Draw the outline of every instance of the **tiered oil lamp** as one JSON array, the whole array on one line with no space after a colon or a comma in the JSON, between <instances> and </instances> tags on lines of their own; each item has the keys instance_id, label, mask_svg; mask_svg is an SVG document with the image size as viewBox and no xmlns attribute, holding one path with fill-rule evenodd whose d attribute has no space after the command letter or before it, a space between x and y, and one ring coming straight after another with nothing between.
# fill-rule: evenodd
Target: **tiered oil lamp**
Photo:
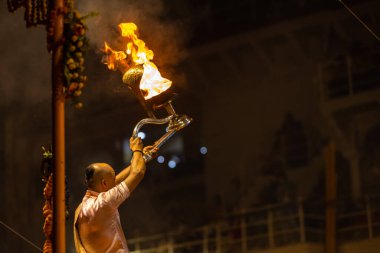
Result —
<instances>
[{"instance_id":1,"label":"tiered oil lamp","mask_svg":"<svg viewBox=\"0 0 380 253\"><path fill-rule=\"evenodd\" d=\"M167 124L166 133L151 146L159 148L172 136L177 132L191 123L192 119L186 115L180 115L176 113L173 107L172 102L175 94L171 85L167 89L162 91L153 97L149 97L149 91L141 89L141 83L144 73L144 67L141 65L135 65L128 70L123 76L123 81L130 88L149 115L149 118L143 119L137 123L133 131L133 136L136 137L143 126L147 124ZM164 118L157 118L154 113L157 110L162 108L166 111L168 116ZM153 158L151 153L144 153L144 160L149 161Z\"/></svg>"}]
</instances>

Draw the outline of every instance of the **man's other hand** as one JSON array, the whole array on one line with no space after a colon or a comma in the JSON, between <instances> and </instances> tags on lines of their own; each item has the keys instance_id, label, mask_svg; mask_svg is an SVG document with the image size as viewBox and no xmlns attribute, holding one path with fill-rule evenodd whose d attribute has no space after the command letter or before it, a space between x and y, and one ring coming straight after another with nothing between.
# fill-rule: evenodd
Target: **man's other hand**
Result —
<instances>
[{"instance_id":1,"label":"man's other hand","mask_svg":"<svg viewBox=\"0 0 380 253\"><path fill-rule=\"evenodd\" d=\"M143 150L144 154L150 154L152 157L153 158L157 157L159 148L152 146L145 146Z\"/></svg>"}]
</instances>

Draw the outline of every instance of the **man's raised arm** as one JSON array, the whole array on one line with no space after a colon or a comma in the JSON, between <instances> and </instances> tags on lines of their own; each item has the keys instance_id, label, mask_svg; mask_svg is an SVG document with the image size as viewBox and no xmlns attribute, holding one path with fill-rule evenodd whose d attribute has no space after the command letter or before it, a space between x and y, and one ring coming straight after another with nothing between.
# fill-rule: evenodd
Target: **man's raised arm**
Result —
<instances>
[{"instance_id":1,"label":"man's raised arm","mask_svg":"<svg viewBox=\"0 0 380 253\"><path fill-rule=\"evenodd\" d=\"M116 185L120 183L126 179L130 173L131 165L129 165L116 175L115 182Z\"/></svg>"},{"instance_id":2,"label":"man's raised arm","mask_svg":"<svg viewBox=\"0 0 380 253\"><path fill-rule=\"evenodd\" d=\"M131 193L134 190L144 177L146 168L144 159L143 158L143 144L141 139L132 137L130 139L130 147L133 153L131 164L128 171L128 167L120 173L122 173L125 171L126 178L123 181L125 182L127 186Z\"/></svg>"},{"instance_id":3,"label":"man's raised arm","mask_svg":"<svg viewBox=\"0 0 380 253\"><path fill-rule=\"evenodd\" d=\"M115 181L116 185L120 183L126 179L129 175L131 171L131 165L129 165L116 175L116 177ZM153 146L147 146L143 148L143 152L144 154L148 152L149 152L154 158L156 154L157 156L158 148L154 148ZM135 154L135 152L142 153L138 151L136 151L132 153ZM131 147L132 151L134 150ZM131 140L132 142L132 137Z\"/></svg>"}]
</instances>

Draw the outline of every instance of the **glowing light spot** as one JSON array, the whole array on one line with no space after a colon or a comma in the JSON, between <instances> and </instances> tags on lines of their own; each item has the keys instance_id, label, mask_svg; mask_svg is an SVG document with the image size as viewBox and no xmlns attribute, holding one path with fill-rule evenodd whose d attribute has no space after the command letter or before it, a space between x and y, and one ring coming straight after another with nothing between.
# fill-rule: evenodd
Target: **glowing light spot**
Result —
<instances>
[{"instance_id":1,"label":"glowing light spot","mask_svg":"<svg viewBox=\"0 0 380 253\"><path fill-rule=\"evenodd\" d=\"M158 156L157 158L157 162L160 163L164 163L165 162L165 158L162 156Z\"/></svg>"},{"instance_id":2,"label":"glowing light spot","mask_svg":"<svg viewBox=\"0 0 380 253\"><path fill-rule=\"evenodd\" d=\"M146 137L146 134L143 132L139 132L138 134L138 138L139 136L143 141Z\"/></svg>"},{"instance_id":3,"label":"glowing light spot","mask_svg":"<svg viewBox=\"0 0 380 253\"><path fill-rule=\"evenodd\" d=\"M175 161L171 160L168 162L168 164L169 168L174 169L176 167L177 163Z\"/></svg>"},{"instance_id":4,"label":"glowing light spot","mask_svg":"<svg viewBox=\"0 0 380 253\"><path fill-rule=\"evenodd\" d=\"M206 146L205 148L204 146L200 148L200 153L204 155L207 154L208 150Z\"/></svg>"}]
</instances>

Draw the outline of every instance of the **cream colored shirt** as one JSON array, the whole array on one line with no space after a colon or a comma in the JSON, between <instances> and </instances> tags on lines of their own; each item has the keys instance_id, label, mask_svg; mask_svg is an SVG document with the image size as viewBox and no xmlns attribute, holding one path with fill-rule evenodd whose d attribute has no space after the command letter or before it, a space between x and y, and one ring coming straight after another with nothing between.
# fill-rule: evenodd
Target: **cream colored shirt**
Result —
<instances>
[{"instance_id":1,"label":"cream colored shirt","mask_svg":"<svg viewBox=\"0 0 380 253\"><path fill-rule=\"evenodd\" d=\"M98 193L93 191L87 191L82 201L81 210L79 210L78 217L76 224L79 231L80 239L87 253L129 253L126 241L120 222L120 217L117 207L130 196L130 192L124 181L116 186L105 192Z\"/></svg>"}]
</instances>

